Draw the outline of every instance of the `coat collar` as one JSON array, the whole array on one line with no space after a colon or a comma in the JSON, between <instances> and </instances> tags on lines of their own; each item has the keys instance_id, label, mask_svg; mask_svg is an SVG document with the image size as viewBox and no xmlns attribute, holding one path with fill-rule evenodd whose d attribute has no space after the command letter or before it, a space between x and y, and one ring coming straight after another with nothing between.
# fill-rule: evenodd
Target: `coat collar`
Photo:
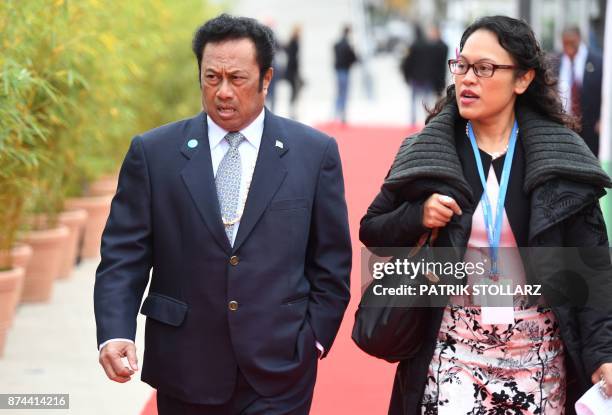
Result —
<instances>
[{"instance_id":1,"label":"coat collar","mask_svg":"<svg viewBox=\"0 0 612 415\"><path fill-rule=\"evenodd\" d=\"M578 134L566 127L552 121L527 108L518 108L517 117L525 150L526 164L524 190L528 193L538 186L555 177L593 186L600 188L612 188L612 182L606 172L602 169L598 160Z\"/></svg>"},{"instance_id":2,"label":"coat collar","mask_svg":"<svg viewBox=\"0 0 612 415\"><path fill-rule=\"evenodd\" d=\"M454 196L461 201L473 201L472 191L463 174L459 157L455 145L455 125L459 118L458 110L456 105L448 105L425 126L422 131L413 136L406 138L400 147L384 185L391 190L399 190L418 181L427 181L442 182L454 188L458 192Z\"/></svg>"},{"instance_id":3,"label":"coat collar","mask_svg":"<svg viewBox=\"0 0 612 415\"><path fill-rule=\"evenodd\" d=\"M517 106L516 115L525 152L526 163L524 191L528 194L534 189L553 178L559 178L590 185L599 188L612 187L612 181L599 165L599 161L592 153L579 135L564 126L549 120L525 106ZM460 116L455 102L451 102L417 134L404 140L398 152L384 185L391 190L397 190L424 179L444 182L455 189L459 197L472 201L473 197L472 192L463 174L462 167L455 147L455 131L457 122L466 122Z\"/></svg>"}]
</instances>

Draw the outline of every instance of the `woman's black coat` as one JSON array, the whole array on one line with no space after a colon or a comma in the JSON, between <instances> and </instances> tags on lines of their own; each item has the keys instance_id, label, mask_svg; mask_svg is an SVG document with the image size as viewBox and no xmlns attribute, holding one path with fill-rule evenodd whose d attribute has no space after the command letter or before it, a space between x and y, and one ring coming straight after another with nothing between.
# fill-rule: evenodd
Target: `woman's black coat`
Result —
<instances>
[{"instance_id":1,"label":"woman's black coat","mask_svg":"<svg viewBox=\"0 0 612 415\"><path fill-rule=\"evenodd\" d=\"M524 107L517 106L516 115L520 131L505 208L518 245L525 247L582 247L581 258L594 272L587 283L597 286L598 298L587 303L572 298L576 275L566 273L563 261L554 261L539 253L528 258L522 253L528 279L548 287L547 299L558 320L560 332L566 349L567 385L566 414L572 414L575 400L591 386L590 375L603 363L612 362L612 314L609 305L612 300L612 272L605 224L598 200L612 183L581 138L570 130ZM456 104L450 103L418 134L404 141L381 189L361 221L360 240L368 247L415 247L420 237L429 230L421 224L423 203L433 193L449 195L457 201L463 212L462 216L455 215L446 227L441 229L435 246L457 247L463 255L470 234L472 215L483 191L475 169L474 156L465 135L465 120L459 116ZM366 338L372 333L354 332L354 336L360 336L360 345L366 352L390 361L399 361L393 388L389 415L420 415L420 404L443 315L443 307L418 310L418 323L412 328L413 348L400 350L394 349L392 344L376 344L376 337ZM499 166L494 164L495 170L499 176Z\"/></svg>"}]
</instances>

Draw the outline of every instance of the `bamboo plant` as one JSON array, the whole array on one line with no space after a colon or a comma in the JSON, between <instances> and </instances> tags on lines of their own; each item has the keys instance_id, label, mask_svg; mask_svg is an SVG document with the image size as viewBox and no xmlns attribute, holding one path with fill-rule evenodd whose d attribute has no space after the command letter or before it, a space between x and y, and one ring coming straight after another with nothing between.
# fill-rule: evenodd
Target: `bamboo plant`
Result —
<instances>
[{"instance_id":1,"label":"bamboo plant","mask_svg":"<svg viewBox=\"0 0 612 415\"><path fill-rule=\"evenodd\" d=\"M173 120L190 116L200 110L196 63L189 48L193 29L218 11L200 0L173 2L158 0L137 0L122 3L94 0L69 1L3 0L0 4L0 44L4 48L0 58L0 253L0 269L9 267L7 257L23 218L25 208L34 213L44 213L45 220L40 225L53 226L65 198L82 195L90 182L103 175L116 172L133 135Z\"/></svg>"}]
</instances>

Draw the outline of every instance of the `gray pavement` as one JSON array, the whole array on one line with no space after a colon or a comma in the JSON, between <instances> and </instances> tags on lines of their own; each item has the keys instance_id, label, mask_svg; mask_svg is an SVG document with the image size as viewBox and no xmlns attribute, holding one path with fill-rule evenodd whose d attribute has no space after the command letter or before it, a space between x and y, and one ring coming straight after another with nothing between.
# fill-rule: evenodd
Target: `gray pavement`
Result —
<instances>
[{"instance_id":1,"label":"gray pavement","mask_svg":"<svg viewBox=\"0 0 612 415\"><path fill-rule=\"evenodd\" d=\"M93 285L97 260L86 260L77 268L69 279L55 281L53 297L48 303L19 305L13 326L9 332L4 357L0 359L0 393L66 393L70 395L70 410L0 410L0 415L14 414L18 415L51 413L56 414L95 414L138 415L153 391L136 377L126 384L119 384L108 380L98 362L96 343L95 323L93 315ZM141 362L144 320L143 316L138 317L137 351Z\"/></svg>"}]
</instances>

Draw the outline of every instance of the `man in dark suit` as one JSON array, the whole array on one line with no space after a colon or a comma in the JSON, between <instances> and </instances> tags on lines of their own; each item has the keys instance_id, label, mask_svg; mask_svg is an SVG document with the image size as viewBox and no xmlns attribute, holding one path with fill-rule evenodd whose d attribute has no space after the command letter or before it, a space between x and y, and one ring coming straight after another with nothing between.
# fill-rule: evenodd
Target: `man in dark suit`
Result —
<instances>
[{"instance_id":1,"label":"man in dark suit","mask_svg":"<svg viewBox=\"0 0 612 415\"><path fill-rule=\"evenodd\" d=\"M205 23L194 35L193 48L199 64L203 112L193 118L166 125L134 137L123 164L117 190L102 241L102 259L97 271L94 298L100 361L110 380L127 382L138 368L134 343L137 313L152 269L150 288L140 311L147 316L142 380L157 388L159 414L308 414L312 397L318 359L329 352L348 302L351 250L340 158L335 140L311 128L277 116L264 109L264 100L272 76L273 40L271 30L252 19L222 15ZM129 367L122 365L122 358L128 359Z\"/></svg>"},{"instance_id":2,"label":"man in dark suit","mask_svg":"<svg viewBox=\"0 0 612 415\"><path fill-rule=\"evenodd\" d=\"M603 67L603 60L601 54L589 49L582 40L580 31L578 27L573 26L565 29L562 34L563 52L559 57L557 65L557 70L559 78L559 90L564 102L566 112L576 116L581 120L581 128L580 135L594 154L598 157L599 149L599 144Z\"/></svg>"}]
</instances>

